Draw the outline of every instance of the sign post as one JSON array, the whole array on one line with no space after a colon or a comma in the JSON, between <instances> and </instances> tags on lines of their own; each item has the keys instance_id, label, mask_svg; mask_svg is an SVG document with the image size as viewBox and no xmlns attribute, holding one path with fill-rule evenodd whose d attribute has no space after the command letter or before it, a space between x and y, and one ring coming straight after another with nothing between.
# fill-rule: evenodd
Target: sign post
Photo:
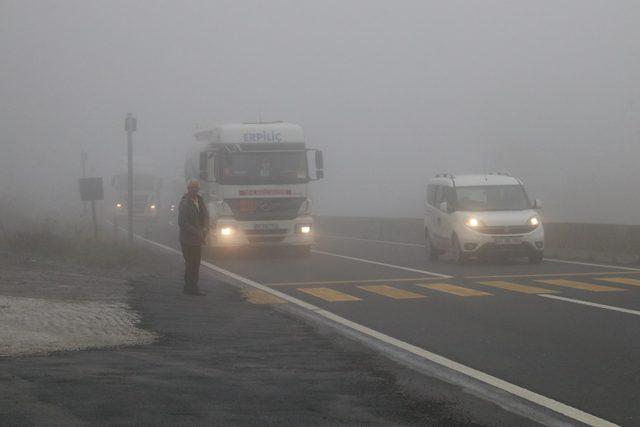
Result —
<instances>
[{"instance_id":1,"label":"sign post","mask_svg":"<svg viewBox=\"0 0 640 427\"><path fill-rule=\"evenodd\" d=\"M125 120L125 130L127 134L128 171L127 207L128 219L128 237L129 243L133 243L133 169L133 149L132 136L133 132L137 130L137 119L133 117L131 113L128 113Z\"/></svg>"},{"instance_id":2,"label":"sign post","mask_svg":"<svg viewBox=\"0 0 640 427\"><path fill-rule=\"evenodd\" d=\"M104 195L102 178L98 177L93 177L89 178L83 178L79 179L79 188L82 202L91 201L92 216L93 222L94 236L97 240L98 236L97 217L96 218L95 200L104 200Z\"/></svg>"}]
</instances>

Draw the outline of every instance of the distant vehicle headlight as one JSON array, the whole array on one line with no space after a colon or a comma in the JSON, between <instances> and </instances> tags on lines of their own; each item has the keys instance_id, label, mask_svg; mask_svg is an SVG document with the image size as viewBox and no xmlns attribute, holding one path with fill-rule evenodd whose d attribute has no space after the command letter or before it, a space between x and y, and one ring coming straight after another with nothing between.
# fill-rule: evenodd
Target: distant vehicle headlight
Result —
<instances>
[{"instance_id":1,"label":"distant vehicle headlight","mask_svg":"<svg viewBox=\"0 0 640 427\"><path fill-rule=\"evenodd\" d=\"M478 228L481 224L481 223L478 219L474 217L470 217L465 221L465 225L468 227L473 228Z\"/></svg>"},{"instance_id":2,"label":"distant vehicle headlight","mask_svg":"<svg viewBox=\"0 0 640 427\"><path fill-rule=\"evenodd\" d=\"M154 204L150 204L150 209L154 210L156 209L156 205Z\"/></svg>"},{"instance_id":3,"label":"distant vehicle headlight","mask_svg":"<svg viewBox=\"0 0 640 427\"><path fill-rule=\"evenodd\" d=\"M124 205L120 202L118 202L115 204L116 208L122 208L123 206Z\"/></svg>"},{"instance_id":4,"label":"distant vehicle headlight","mask_svg":"<svg viewBox=\"0 0 640 427\"><path fill-rule=\"evenodd\" d=\"M175 211L175 205L172 204L170 207L170 211L173 212Z\"/></svg>"},{"instance_id":5,"label":"distant vehicle headlight","mask_svg":"<svg viewBox=\"0 0 640 427\"><path fill-rule=\"evenodd\" d=\"M529 225L535 228L536 227L539 225L540 225L540 219L536 216L532 217L528 220L528 225Z\"/></svg>"},{"instance_id":6,"label":"distant vehicle headlight","mask_svg":"<svg viewBox=\"0 0 640 427\"><path fill-rule=\"evenodd\" d=\"M223 236L227 236L227 237L233 234L233 228L229 226L225 226L227 227L222 227L220 230L220 234Z\"/></svg>"}]
</instances>

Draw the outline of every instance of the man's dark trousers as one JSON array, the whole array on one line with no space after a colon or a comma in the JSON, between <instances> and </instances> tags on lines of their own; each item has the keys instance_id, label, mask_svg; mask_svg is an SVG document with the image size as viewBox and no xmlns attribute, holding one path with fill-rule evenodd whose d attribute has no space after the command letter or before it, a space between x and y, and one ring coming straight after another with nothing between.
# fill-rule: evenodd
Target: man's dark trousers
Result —
<instances>
[{"instance_id":1,"label":"man's dark trousers","mask_svg":"<svg viewBox=\"0 0 640 427\"><path fill-rule=\"evenodd\" d=\"M193 245L181 244L183 256L185 260L184 287L184 291L188 293L196 292L198 289L199 271L201 259L201 245Z\"/></svg>"}]
</instances>

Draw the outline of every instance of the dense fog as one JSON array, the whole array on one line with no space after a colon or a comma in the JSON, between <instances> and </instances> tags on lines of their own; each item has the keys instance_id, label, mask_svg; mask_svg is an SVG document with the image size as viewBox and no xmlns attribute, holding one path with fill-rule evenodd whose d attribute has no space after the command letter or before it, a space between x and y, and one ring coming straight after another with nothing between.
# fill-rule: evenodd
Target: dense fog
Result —
<instances>
[{"instance_id":1,"label":"dense fog","mask_svg":"<svg viewBox=\"0 0 640 427\"><path fill-rule=\"evenodd\" d=\"M81 151L88 153L87 173L106 180L123 167L126 145L123 116L130 111L138 118L138 130L134 135L136 155L153 159L166 181L181 173L185 150L193 141L193 132L211 123L265 120L283 120L303 125L309 146L325 151L326 179L312 184L316 214L409 217L422 216L426 181L439 171L456 173L506 171L523 178L531 196L543 199L546 220L576 222L639 223L640 201L636 188L640 179L640 25L640 3L633 1L335 1L18 1L0 0L0 202L21 198L32 201L35 212L58 214L81 209L76 180L81 174Z\"/></svg>"}]
</instances>

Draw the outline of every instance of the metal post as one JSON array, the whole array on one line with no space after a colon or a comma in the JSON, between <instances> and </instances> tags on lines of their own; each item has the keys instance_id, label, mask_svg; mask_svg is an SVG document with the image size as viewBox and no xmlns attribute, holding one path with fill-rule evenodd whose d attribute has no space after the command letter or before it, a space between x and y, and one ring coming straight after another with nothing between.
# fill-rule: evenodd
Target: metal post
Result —
<instances>
[{"instance_id":1,"label":"metal post","mask_svg":"<svg viewBox=\"0 0 640 427\"><path fill-rule=\"evenodd\" d=\"M92 217L93 221L94 231L94 236L97 240L98 236L98 229L96 213L95 204L95 200L91 200Z\"/></svg>"},{"instance_id":2,"label":"metal post","mask_svg":"<svg viewBox=\"0 0 640 427\"><path fill-rule=\"evenodd\" d=\"M128 223L128 239L129 243L133 243L133 153L132 134L136 127L136 120L129 112L126 117L125 125L125 129L127 133L128 170L128 188L127 201Z\"/></svg>"},{"instance_id":3,"label":"metal post","mask_svg":"<svg viewBox=\"0 0 640 427\"><path fill-rule=\"evenodd\" d=\"M81 151L82 169L82 178L86 178L86 163L88 155L87 154L84 150ZM86 207L87 209L86 201L83 201L83 217L86 216Z\"/></svg>"}]
</instances>

